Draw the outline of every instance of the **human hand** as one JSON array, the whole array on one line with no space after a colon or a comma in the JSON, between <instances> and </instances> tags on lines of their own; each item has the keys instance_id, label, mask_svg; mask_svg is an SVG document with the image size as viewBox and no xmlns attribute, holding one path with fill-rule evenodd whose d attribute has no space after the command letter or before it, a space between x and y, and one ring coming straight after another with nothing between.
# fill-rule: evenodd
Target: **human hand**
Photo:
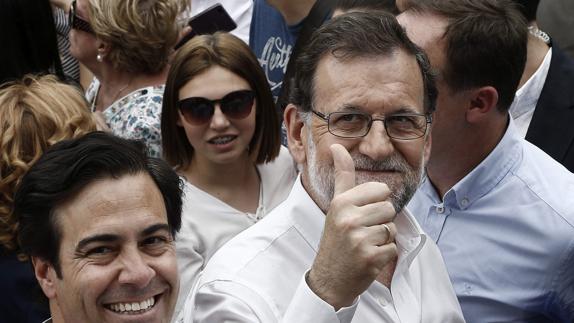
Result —
<instances>
[{"instance_id":1,"label":"human hand","mask_svg":"<svg viewBox=\"0 0 574 323\"><path fill-rule=\"evenodd\" d=\"M391 193L386 183L370 182L355 186L355 168L352 158L345 148L337 143L330 147L333 157L335 173L335 184L334 196L329 208L321 241L318 252L307 278L307 283L313 292L337 310L342 307L350 306L357 297L366 290L382 271L385 266L396 259L397 253L394 237L396 233L396 227L392 221L396 214L393 205L388 199Z\"/></svg>"}]
</instances>

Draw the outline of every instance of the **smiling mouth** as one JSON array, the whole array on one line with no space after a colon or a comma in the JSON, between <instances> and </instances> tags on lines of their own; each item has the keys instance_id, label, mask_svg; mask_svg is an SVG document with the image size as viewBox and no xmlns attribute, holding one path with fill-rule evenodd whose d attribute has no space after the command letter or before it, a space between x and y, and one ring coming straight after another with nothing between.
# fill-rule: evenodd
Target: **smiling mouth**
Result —
<instances>
[{"instance_id":1,"label":"smiling mouth","mask_svg":"<svg viewBox=\"0 0 574 323\"><path fill-rule=\"evenodd\" d=\"M226 144L232 141L236 138L236 136L230 135L226 136L223 136L215 138L212 139L208 141L209 143L219 145Z\"/></svg>"},{"instance_id":2,"label":"smiling mouth","mask_svg":"<svg viewBox=\"0 0 574 323\"><path fill-rule=\"evenodd\" d=\"M117 303L105 304L104 307L113 312L120 314L125 314L130 315L141 314L151 310L155 305L160 296L160 294L140 302L129 302L123 303L121 302Z\"/></svg>"}]
</instances>

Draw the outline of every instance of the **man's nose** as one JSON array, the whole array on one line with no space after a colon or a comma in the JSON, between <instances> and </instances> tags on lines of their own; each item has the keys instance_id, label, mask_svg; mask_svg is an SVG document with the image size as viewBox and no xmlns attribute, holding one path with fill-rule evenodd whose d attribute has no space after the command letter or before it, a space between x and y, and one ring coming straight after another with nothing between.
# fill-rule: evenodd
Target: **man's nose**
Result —
<instances>
[{"instance_id":1,"label":"man's nose","mask_svg":"<svg viewBox=\"0 0 574 323\"><path fill-rule=\"evenodd\" d=\"M379 160L384 159L393 153L395 149L392 142L385 129L383 120L374 120L371 126L370 130L366 136L362 138L358 148L360 153L369 157L374 160Z\"/></svg>"},{"instance_id":2,"label":"man's nose","mask_svg":"<svg viewBox=\"0 0 574 323\"><path fill-rule=\"evenodd\" d=\"M125 252L122 256L122 265L121 272L118 279L119 283L132 285L136 287L143 288L149 285L149 284L156 274L155 270L150 265L146 259L145 254L138 250L131 250Z\"/></svg>"},{"instance_id":3,"label":"man's nose","mask_svg":"<svg viewBox=\"0 0 574 323\"><path fill-rule=\"evenodd\" d=\"M210 127L213 129L223 129L229 126L230 123L226 116L222 111L219 103L218 102L215 106L213 115L210 123Z\"/></svg>"}]
</instances>

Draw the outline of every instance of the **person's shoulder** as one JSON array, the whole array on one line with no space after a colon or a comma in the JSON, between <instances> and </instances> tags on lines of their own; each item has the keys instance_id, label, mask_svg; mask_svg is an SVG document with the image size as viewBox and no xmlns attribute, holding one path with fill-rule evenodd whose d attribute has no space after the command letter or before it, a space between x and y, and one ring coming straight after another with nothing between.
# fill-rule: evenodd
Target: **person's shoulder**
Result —
<instances>
[{"instance_id":1,"label":"person's shoulder","mask_svg":"<svg viewBox=\"0 0 574 323\"><path fill-rule=\"evenodd\" d=\"M204 281L212 277L225 276L229 275L234 276L238 275L241 271L245 270L247 266L276 244L280 242L283 234L291 228L287 214L281 214L283 211L278 208L268 216L264 218L254 225L241 232L231 239L216 252L209 262L204 271Z\"/></svg>"},{"instance_id":2,"label":"person's shoulder","mask_svg":"<svg viewBox=\"0 0 574 323\"><path fill-rule=\"evenodd\" d=\"M293 216L293 205L296 201L288 198L285 202L279 205L265 217L255 224L238 234L230 240L216 252L205 268L202 281L206 282L233 277L238 280L250 281L255 284L260 284L265 281L265 277L271 277L280 273L273 270L279 270L284 266L294 266L303 265L307 258L313 259L315 253L306 236L300 229Z\"/></svg>"},{"instance_id":3,"label":"person's shoulder","mask_svg":"<svg viewBox=\"0 0 574 323\"><path fill-rule=\"evenodd\" d=\"M291 187L297 175L296 165L287 147L281 146L279 154L273 161L261 164L257 166L261 176L262 181L268 181L274 184L288 185L289 189Z\"/></svg>"},{"instance_id":4,"label":"person's shoulder","mask_svg":"<svg viewBox=\"0 0 574 323\"><path fill-rule=\"evenodd\" d=\"M548 215L554 214L564 219L574 231L574 174L539 148L527 141L523 141L523 157L520 166L513 170L513 174L522 183L524 190L522 194L532 194L533 199L537 199L546 207Z\"/></svg>"}]
</instances>

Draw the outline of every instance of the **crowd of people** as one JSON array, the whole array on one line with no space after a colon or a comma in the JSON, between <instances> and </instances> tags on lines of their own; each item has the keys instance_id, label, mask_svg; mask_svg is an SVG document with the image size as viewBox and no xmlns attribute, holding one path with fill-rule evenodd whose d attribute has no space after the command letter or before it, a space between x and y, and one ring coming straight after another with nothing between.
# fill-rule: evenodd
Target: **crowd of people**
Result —
<instances>
[{"instance_id":1,"label":"crowd of people","mask_svg":"<svg viewBox=\"0 0 574 323\"><path fill-rule=\"evenodd\" d=\"M263 322L437 322L574 322L574 90L574 58L560 48L563 35L556 39L538 20L539 0L122 0L0 0L0 33L5 40L0 71L0 250L1 322ZM177 50L173 48L189 31L188 18L219 1L237 23L237 30L194 36Z\"/></svg>"}]
</instances>

